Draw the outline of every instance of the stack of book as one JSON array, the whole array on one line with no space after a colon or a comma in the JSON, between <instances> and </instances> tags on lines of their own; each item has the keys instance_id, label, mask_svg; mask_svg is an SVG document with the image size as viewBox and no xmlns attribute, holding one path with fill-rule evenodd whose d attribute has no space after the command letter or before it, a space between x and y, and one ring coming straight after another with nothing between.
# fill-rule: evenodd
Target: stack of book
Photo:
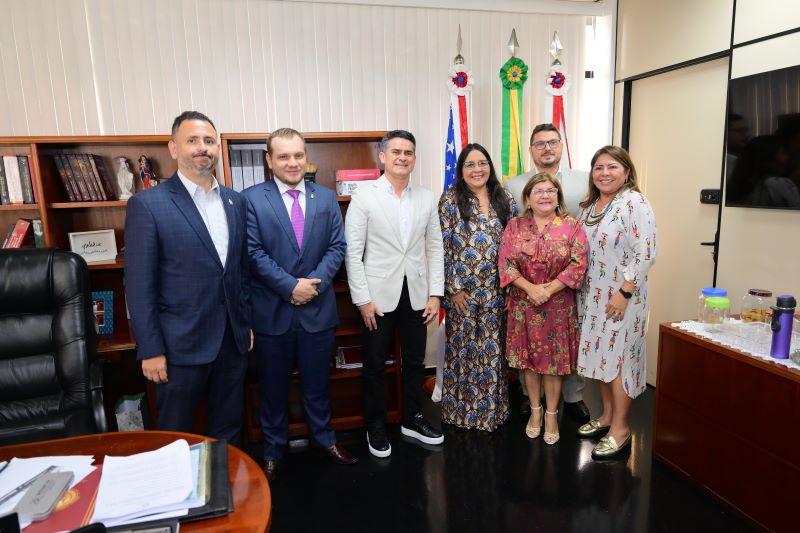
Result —
<instances>
[{"instance_id":1,"label":"stack of book","mask_svg":"<svg viewBox=\"0 0 800 533\"><path fill-rule=\"evenodd\" d=\"M43 226L40 218L31 219L19 218L16 222L10 224L0 247L4 249L11 248L35 247L40 248L44 246Z\"/></svg>"},{"instance_id":2,"label":"stack of book","mask_svg":"<svg viewBox=\"0 0 800 533\"><path fill-rule=\"evenodd\" d=\"M346 170L337 170L336 175L336 185L337 195L344 196L352 195L358 188L370 183L380 177L382 173L380 169L348 169Z\"/></svg>"},{"instance_id":3,"label":"stack of book","mask_svg":"<svg viewBox=\"0 0 800 533\"><path fill-rule=\"evenodd\" d=\"M231 146L229 151L232 188L239 192L251 186L265 181L265 153L262 145L245 144L247 145L237 145Z\"/></svg>"},{"instance_id":4,"label":"stack of book","mask_svg":"<svg viewBox=\"0 0 800 533\"><path fill-rule=\"evenodd\" d=\"M111 176L102 158L91 154L55 154L53 159L66 194L70 202L81 202L115 200L118 198Z\"/></svg>"},{"instance_id":5,"label":"stack of book","mask_svg":"<svg viewBox=\"0 0 800 533\"><path fill-rule=\"evenodd\" d=\"M36 192L32 182L30 164L27 156L15 156L3 156L0 160L0 205L25 204L33 204L37 203Z\"/></svg>"}]
</instances>

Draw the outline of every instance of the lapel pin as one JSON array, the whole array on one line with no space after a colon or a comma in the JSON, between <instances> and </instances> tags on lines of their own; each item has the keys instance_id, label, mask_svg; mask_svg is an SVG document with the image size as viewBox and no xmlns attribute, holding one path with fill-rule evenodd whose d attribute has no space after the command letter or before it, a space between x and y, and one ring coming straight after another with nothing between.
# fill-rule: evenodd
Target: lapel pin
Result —
<instances>
[{"instance_id":1,"label":"lapel pin","mask_svg":"<svg viewBox=\"0 0 800 533\"><path fill-rule=\"evenodd\" d=\"M229 198L228 201L230 205L234 205L234 204L233 200Z\"/></svg>"},{"instance_id":2,"label":"lapel pin","mask_svg":"<svg viewBox=\"0 0 800 533\"><path fill-rule=\"evenodd\" d=\"M313 192L310 196L311 199L314 199L314 195Z\"/></svg>"}]
</instances>

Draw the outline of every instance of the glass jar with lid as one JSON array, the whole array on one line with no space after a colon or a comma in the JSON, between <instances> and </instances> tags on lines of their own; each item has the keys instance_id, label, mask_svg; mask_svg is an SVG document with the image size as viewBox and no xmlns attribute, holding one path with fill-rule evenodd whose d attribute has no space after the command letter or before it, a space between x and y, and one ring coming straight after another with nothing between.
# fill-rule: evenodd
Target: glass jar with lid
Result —
<instances>
[{"instance_id":1,"label":"glass jar with lid","mask_svg":"<svg viewBox=\"0 0 800 533\"><path fill-rule=\"evenodd\" d=\"M706 326L706 331L721 331L724 323L728 321L730 314L730 300L725 297L712 296L705 299L705 305L703 313L703 322Z\"/></svg>"},{"instance_id":2,"label":"glass jar with lid","mask_svg":"<svg viewBox=\"0 0 800 533\"><path fill-rule=\"evenodd\" d=\"M770 314L770 307L773 303L772 298L772 292L768 290L756 289L749 289L747 294L742 298L741 317L742 321L747 322L766 322Z\"/></svg>"},{"instance_id":3,"label":"glass jar with lid","mask_svg":"<svg viewBox=\"0 0 800 533\"><path fill-rule=\"evenodd\" d=\"M723 288L710 287L706 287L701 289L701 293L699 297L698 304L697 320L703 322L703 314L705 306L705 302L706 298L711 297L727 297L727 290Z\"/></svg>"}]
</instances>

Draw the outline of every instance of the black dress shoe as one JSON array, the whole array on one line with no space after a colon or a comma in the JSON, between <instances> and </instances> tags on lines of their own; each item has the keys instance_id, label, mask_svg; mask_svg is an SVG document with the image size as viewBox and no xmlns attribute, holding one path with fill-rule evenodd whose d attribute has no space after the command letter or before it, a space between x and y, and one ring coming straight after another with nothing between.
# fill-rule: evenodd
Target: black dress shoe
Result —
<instances>
[{"instance_id":1,"label":"black dress shoe","mask_svg":"<svg viewBox=\"0 0 800 533\"><path fill-rule=\"evenodd\" d=\"M584 401L581 400L577 402L564 402L564 410L570 417L582 423L587 423L590 419L590 412Z\"/></svg>"},{"instance_id":2,"label":"black dress shoe","mask_svg":"<svg viewBox=\"0 0 800 533\"><path fill-rule=\"evenodd\" d=\"M268 459L263 462L262 468L269 482L274 482L276 478L279 467L279 460Z\"/></svg>"},{"instance_id":3,"label":"black dress shoe","mask_svg":"<svg viewBox=\"0 0 800 533\"><path fill-rule=\"evenodd\" d=\"M352 455L344 448L336 444L335 444L327 448L319 448L319 452L323 454L333 462L342 465L350 465L358 463L359 459Z\"/></svg>"},{"instance_id":4,"label":"black dress shoe","mask_svg":"<svg viewBox=\"0 0 800 533\"><path fill-rule=\"evenodd\" d=\"M401 433L408 437L414 438L426 444L432 444L434 445L443 443L444 437L442 433L431 426L425 419L421 413L417 413L410 422L401 424Z\"/></svg>"}]
</instances>

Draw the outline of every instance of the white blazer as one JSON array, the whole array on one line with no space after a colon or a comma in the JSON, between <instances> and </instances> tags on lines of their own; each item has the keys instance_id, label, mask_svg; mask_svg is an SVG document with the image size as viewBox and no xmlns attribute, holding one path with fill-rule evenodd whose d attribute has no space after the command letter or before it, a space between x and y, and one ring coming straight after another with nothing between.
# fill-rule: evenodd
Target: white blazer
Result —
<instances>
[{"instance_id":1,"label":"white blazer","mask_svg":"<svg viewBox=\"0 0 800 533\"><path fill-rule=\"evenodd\" d=\"M411 189L412 221L407 247L403 245L398 224L398 212L386 188L387 181L383 176L374 183L360 187L354 192L345 217L345 234L347 245L345 261L351 297L356 305L374 301L382 312L390 312L396 309L400 298L404 275L407 280L411 305L414 310L422 310L430 296L444 296L444 282L443 244L436 199L431 191L416 185Z\"/></svg>"}]
</instances>

